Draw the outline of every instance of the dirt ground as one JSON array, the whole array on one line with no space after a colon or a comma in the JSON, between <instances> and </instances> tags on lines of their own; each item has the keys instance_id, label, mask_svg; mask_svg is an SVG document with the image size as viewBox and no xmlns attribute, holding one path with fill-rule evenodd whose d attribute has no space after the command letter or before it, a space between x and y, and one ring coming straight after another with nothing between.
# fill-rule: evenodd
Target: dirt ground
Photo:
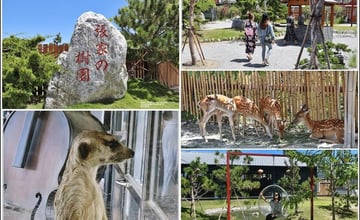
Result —
<instances>
[{"instance_id":1,"label":"dirt ground","mask_svg":"<svg viewBox=\"0 0 360 220\"><path fill-rule=\"evenodd\" d=\"M236 140L234 143L229 124L225 122L222 123L222 140L219 139L217 123L213 122L207 123L206 130L208 134L207 136L208 142L206 143L200 135L199 127L197 121L183 121L181 127L181 144L182 148L256 148L322 148L326 149L331 148L340 148L344 145L338 144L327 143L311 139L309 137L311 133L305 126L301 125L294 127L286 127L285 134L281 140L278 137L276 133L271 140L266 134L262 127L258 127L259 136L257 136L253 122L248 121L246 127L245 136L242 136L243 127L240 123L240 127L235 129Z\"/></svg>"}]
</instances>

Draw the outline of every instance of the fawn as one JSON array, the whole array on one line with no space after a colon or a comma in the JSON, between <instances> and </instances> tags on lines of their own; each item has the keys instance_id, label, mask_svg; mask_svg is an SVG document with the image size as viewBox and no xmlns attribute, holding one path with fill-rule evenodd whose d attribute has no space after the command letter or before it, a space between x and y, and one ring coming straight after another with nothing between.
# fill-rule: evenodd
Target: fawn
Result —
<instances>
[{"instance_id":1,"label":"fawn","mask_svg":"<svg viewBox=\"0 0 360 220\"><path fill-rule=\"evenodd\" d=\"M230 98L226 96L222 95L214 94L216 95L209 95L204 98L198 103L198 107L202 110L203 114L199 121L200 134L207 143L206 134L206 124L212 115L216 115L217 120L219 128L219 132L220 140L222 139L222 117L227 116L229 120L231 129L232 131L232 135L235 142L236 139L234 129L234 120L236 120L237 115L235 111L235 106L231 104Z\"/></svg>"},{"instance_id":2,"label":"fawn","mask_svg":"<svg viewBox=\"0 0 360 220\"><path fill-rule=\"evenodd\" d=\"M266 121L260 111L257 105L251 100L245 97L241 96L234 96L231 101L236 105L236 111L241 115L247 118L253 119L259 122L265 128L266 132L271 139L272 135L270 131L268 123Z\"/></svg>"},{"instance_id":3,"label":"fawn","mask_svg":"<svg viewBox=\"0 0 360 220\"><path fill-rule=\"evenodd\" d=\"M329 142L336 143L344 143L344 120L336 119L317 120L313 120L311 119L309 114L310 110L306 104L304 104L300 110L296 113L295 118L292 122L292 124L297 124L302 121L304 122L306 126L311 132L310 138L315 139L322 139Z\"/></svg>"},{"instance_id":4,"label":"fawn","mask_svg":"<svg viewBox=\"0 0 360 220\"><path fill-rule=\"evenodd\" d=\"M285 124L286 120L283 120L282 112L282 108L280 102L275 99L273 99L269 96L266 96L260 100L260 105L259 103L261 115L265 116L265 118L269 124L271 132L272 134L274 126L277 129L279 137L282 138L284 134Z\"/></svg>"}]
</instances>

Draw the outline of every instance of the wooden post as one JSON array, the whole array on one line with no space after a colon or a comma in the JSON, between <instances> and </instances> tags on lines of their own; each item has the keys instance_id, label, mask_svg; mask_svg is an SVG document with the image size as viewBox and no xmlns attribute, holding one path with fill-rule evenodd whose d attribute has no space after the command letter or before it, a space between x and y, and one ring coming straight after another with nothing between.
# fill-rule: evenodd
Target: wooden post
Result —
<instances>
[{"instance_id":1,"label":"wooden post","mask_svg":"<svg viewBox=\"0 0 360 220\"><path fill-rule=\"evenodd\" d=\"M226 164L227 168L226 173L226 177L227 193L227 220L230 220L231 218L231 191L230 186L231 188L230 181L230 154L231 153L227 152L226 157Z\"/></svg>"},{"instance_id":2,"label":"wooden post","mask_svg":"<svg viewBox=\"0 0 360 220\"><path fill-rule=\"evenodd\" d=\"M351 27L353 26L353 19L354 5L356 0L352 0L351 3L351 13L350 17Z\"/></svg>"},{"instance_id":3,"label":"wooden post","mask_svg":"<svg viewBox=\"0 0 360 220\"><path fill-rule=\"evenodd\" d=\"M330 20L330 27L333 27L334 23L334 5L331 5Z\"/></svg>"},{"instance_id":4,"label":"wooden post","mask_svg":"<svg viewBox=\"0 0 360 220\"><path fill-rule=\"evenodd\" d=\"M290 15L292 10L291 11L291 6L293 5L289 4L288 5L288 15Z\"/></svg>"},{"instance_id":5,"label":"wooden post","mask_svg":"<svg viewBox=\"0 0 360 220\"><path fill-rule=\"evenodd\" d=\"M311 190L310 203L310 219L313 220L314 220L314 206L313 208L314 204L313 202L314 192L314 180L313 176L314 168L312 167L310 167L310 186Z\"/></svg>"},{"instance_id":6,"label":"wooden post","mask_svg":"<svg viewBox=\"0 0 360 220\"><path fill-rule=\"evenodd\" d=\"M350 71L345 73L346 92L344 96L345 102L345 115L344 128L345 132L344 137L344 147L355 147L355 111L354 113L356 98L356 91L357 75L355 71Z\"/></svg>"}]
</instances>

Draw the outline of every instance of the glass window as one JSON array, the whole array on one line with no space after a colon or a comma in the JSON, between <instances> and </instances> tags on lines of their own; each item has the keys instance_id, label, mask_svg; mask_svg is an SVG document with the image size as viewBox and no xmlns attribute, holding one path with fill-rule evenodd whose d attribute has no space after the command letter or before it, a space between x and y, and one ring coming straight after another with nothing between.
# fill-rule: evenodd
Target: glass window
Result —
<instances>
[{"instance_id":1,"label":"glass window","mask_svg":"<svg viewBox=\"0 0 360 220\"><path fill-rule=\"evenodd\" d=\"M129 111L127 112L106 112L104 119L109 118L109 124L110 132L118 136L120 140L135 152L134 158L112 168L111 175L106 177L115 179L116 184L107 189L108 193L112 195L111 204L111 219L178 219L178 176L178 123L179 117L177 111Z\"/></svg>"}]
</instances>

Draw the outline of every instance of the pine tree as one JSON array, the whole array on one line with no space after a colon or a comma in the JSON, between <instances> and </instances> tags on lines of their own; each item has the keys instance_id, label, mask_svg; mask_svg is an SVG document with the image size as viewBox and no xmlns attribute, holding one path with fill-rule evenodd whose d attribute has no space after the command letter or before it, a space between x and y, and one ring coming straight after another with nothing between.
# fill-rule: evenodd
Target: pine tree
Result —
<instances>
[{"instance_id":1,"label":"pine tree","mask_svg":"<svg viewBox=\"0 0 360 220\"><path fill-rule=\"evenodd\" d=\"M191 161L190 165L184 169L185 176L181 178L181 193L183 197L191 195L191 200L190 204L191 208L191 212L190 214L192 218L196 218L196 211L195 202L205 194L211 190L213 184L212 180L208 176L208 166L205 162L201 163L200 157L198 157L193 161Z\"/></svg>"},{"instance_id":2,"label":"pine tree","mask_svg":"<svg viewBox=\"0 0 360 220\"><path fill-rule=\"evenodd\" d=\"M285 164L288 168L285 175L278 181L278 184L284 188L290 195L289 200L289 204L290 208L295 210L295 214L299 213L298 212L299 204L310 197L310 192L309 181L305 181L301 182L300 169L298 165L298 162L292 157L289 158L289 163L285 162Z\"/></svg>"},{"instance_id":3,"label":"pine tree","mask_svg":"<svg viewBox=\"0 0 360 220\"><path fill-rule=\"evenodd\" d=\"M45 40L45 37L39 36L29 39L22 39L12 35L10 37L3 39L3 48L2 79L3 85L2 90L3 94L2 98L3 104L3 108L25 108L27 104L30 104L32 96L32 92L38 87L45 85L48 83L53 73L57 71L60 67L56 64L54 56L45 55L38 53L37 44Z\"/></svg>"},{"instance_id":4,"label":"pine tree","mask_svg":"<svg viewBox=\"0 0 360 220\"><path fill-rule=\"evenodd\" d=\"M345 194L339 195L341 204L345 210L349 212L351 207L351 204L355 204L357 206L358 197L355 191L358 187L357 183L358 175L358 157L350 152L352 151L348 151L337 151L336 156L338 162L336 166L336 173L338 185L343 187L345 190Z\"/></svg>"},{"instance_id":5,"label":"pine tree","mask_svg":"<svg viewBox=\"0 0 360 220\"><path fill-rule=\"evenodd\" d=\"M230 169L231 176L230 180L231 190L232 188L231 194L236 196L240 195L244 197L248 196L250 191L260 188L260 181L253 181L250 174L248 176L249 166L253 160L253 157L245 156L243 159L243 165L232 165L236 160L240 160L240 155L232 155L230 158L231 171ZM212 187L216 194L222 196L226 196L226 188L223 186L226 186L226 166L222 165L218 165L219 169L213 170L212 174L214 178L214 183ZM224 158L224 154L215 153L220 158ZM220 160L216 159L215 164Z\"/></svg>"},{"instance_id":6,"label":"pine tree","mask_svg":"<svg viewBox=\"0 0 360 220\"><path fill-rule=\"evenodd\" d=\"M177 65L178 63L178 52L179 30L179 19L178 0L128 0L128 6L119 9L118 14L114 19L115 23L119 26L120 31L126 39L128 44L128 59L136 61L143 60L155 64L162 61L170 61Z\"/></svg>"}]
</instances>

